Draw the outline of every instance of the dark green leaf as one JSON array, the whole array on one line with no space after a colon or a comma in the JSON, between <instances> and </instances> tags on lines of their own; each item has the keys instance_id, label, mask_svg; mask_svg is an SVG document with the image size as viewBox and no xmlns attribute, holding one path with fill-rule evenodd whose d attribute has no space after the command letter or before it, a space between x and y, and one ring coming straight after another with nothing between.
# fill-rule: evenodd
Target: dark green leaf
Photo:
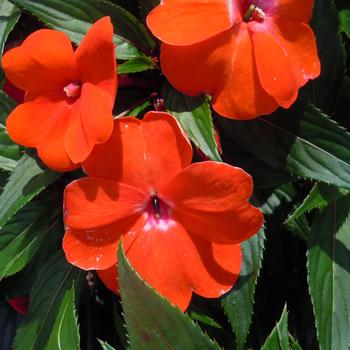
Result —
<instances>
[{"instance_id":1,"label":"dark green leaf","mask_svg":"<svg viewBox=\"0 0 350 350\"><path fill-rule=\"evenodd\" d=\"M301 215L306 213L316 208L320 209L326 207L330 203L336 200L349 193L349 191L344 189L322 183L318 183L314 185L314 186L307 197L306 197L304 201L294 212L288 219L287 222L288 222L297 218Z\"/></svg>"},{"instance_id":2,"label":"dark green leaf","mask_svg":"<svg viewBox=\"0 0 350 350\"><path fill-rule=\"evenodd\" d=\"M30 293L30 301L28 313L25 319L19 328L16 335L13 348L15 350L42 350L47 342L55 322L56 317L65 294L68 289L72 287L73 282L79 277L79 270L68 264L61 251L53 256L43 265Z\"/></svg>"},{"instance_id":3,"label":"dark green leaf","mask_svg":"<svg viewBox=\"0 0 350 350\"><path fill-rule=\"evenodd\" d=\"M285 223L287 229L291 231L295 234L297 235L303 240L307 241L309 236L310 236L311 230L309 223L307 219L303 213L299 216L294 218L289 218Z\"/></svg>"},{"instance_id":4,"label":"dark green leaf","mask_svg":"<svg viewBox=\"0 0 350 350\"><path fill-rule=\"evenodd\" d=\"M152 60L152 59L146 56L136 58L132 59L129 60L124 63L118 65L118 74L124 74L142 72L151 69L155 69L156 67L155 63Z\"/></svg>"},{"instance_id":5,"label":"dark green leaf","mask_svg":"<svg viewBox=\"0 0 350 350\"><path fill-rule=\"evenodd\" d=\"M316 0L314 6L314 10L312 24L317 40L318 52L322 67L321 74L316 80L312 81L310 87L312 88L310 92L314 104L323 110L328 113L333 113L338 100L340 90L345 73L345 51L341 36L339 32L339 23L338 12L332 0Z\"/></svg>"},{"instance_id":6,"label":"dark green leaf","mask_svg":"<svg viewBox=\"0 0 350 350\"><path fill-rule=\"evenodd\" d=\"M212 160L221 161L214 135L214 129L211 117L211 113L209 104L204 97L190 97L176 90L167 83L163 86L162 93L166 109L177 119L193 143L200 148L202 152Z\"/></svg>"},{"instance_id":7,"label":"dark green leaf","mask_svg":"<svg viewBox=\"0 0 350 350\"><path fill-rule=\"evenodd\" d=\"M209 326L215 328L221 329L222 327L212 318L208 316L201 313L199 313L195 311L191 311L189 315L193 320Z\"/></svg>"},{"instance_id":8,"label":"dark green leaf","mask_svg":"<svg viewBox=\"0 0 350 350\"><path fill-rule=\"evenodd\" d=\"M290 350L289 344L288 323L288 313L285 306L281 318L277 324L275 328L274 328L262 347L261 350Z\"/></svg>"},{"instance_id":9,"label":"dark green leaf","mask_svg":"<svg viewBox=\"0 0 350 350\"><path fill-rule=\"evenodd\" d=\"M20 209L45 188L56 180L61 174L52 171L44 167L37 159L26 154L24 154L18 163L17 167L14 170L9 179L9 180L0 196L0 228Z\"/></svg>"},{"instance_id":10,"label":"dark green leaf","mask_svg":"<svg viewBox=\"0 0 350 350\"><path fill-rule=\"evenodd\" d=\"M0 55L0 59L1 61L1 56L3 52L4 46L7 38L9 34L17 22L20 16L20 10L13 5L13 4L6 0L0 0Z\"/></svg>"},{"instance_id":11,"label":"dark green leaf","mask_svg":"<svg viewBox=\"0 0 350 350\"><path fill-rule=\"evenodd\" d=\"M0 230L0 280L5 277L9 276L21 270L30 262L46 235L52 234L53 229L57 223L57 213L52 214L52 207L45 201L31 203L22 210Z\"/></svg>"},{"instance_id":12,"label":"dark green leaf","mask_svg":"<svg viewBox=\"0 0 350 350\"><path fill-rule=\"evenodd\" d=\"M9 114L16 106L16 102L8 96L5 92L0 90L0 121L1 127L5 127L6 120Z\"/></svg>"},{"instance_id":13,"label":"dark green leaf","mask_svg":"<svg viewBox=\"0 0 350 350\"><path fill-rule=\"evenodd\" d=\"M68 1L62 0L12 0L10 1L19 7L29 11L50 27L67 33L73 42L79 43L91 25L103 16L110 16L115 26L114 42L117 46L117 55L118 59L129 59L139 57L142 55L131 43L148 52L155 44L144 27L136 18L121 7L105 0L72 0Z\"/></svg>"},{"instance_id":14,"label":"dark green leaf","mask_svg":"<svg viewBox=\"0 0 350 350\"><path fill-rule=\"evenodd\" d=\"M139 6L140 4L140 9L142 17L145 19L148 14L155 6L159 5L160 1L161 0L138 0Z\"/></svg>"},{"instance_id":15,"label":"dark green leaf","mask_svg":"<svg viewBox=\"0 0 350 350\"><path fill-rule=\"evenodd\" d=\"M74 299L74 285L71 288L67 290L59 309L59 311L47 344L46 345L44 350L64 349L75 350L80 350L80 338L76 313Z\"/></svg>"},{"instance_id":16,"label":"dark green leaf","mask_svg":"<svg viewBox=\"0 0 350 350\"><path fill-rule=\"evenodd\" d=\"M123 309L130 341L131 350L161 350L178 349L195 350L199 349L204 350L220 350L219 346L203 333L199 326L197 325L177 308L172 306L166 299L161 296L153 289L146 284L133 269L126 259L121 244L118 251L118 261L119 283Z\"/></svg>"},{"instance_id":17,"label":"dark green leaf","mask_svg":"<svg viewBox=\"0 0 350 350\"><path fill-rule=\"evenodd\" d=\"M261 118L250 121L236 121L220 118L219 122L228 129L229 134L235 141L262 161L278 169L286 170L297 176L324 182L341 187L350 188L350 134L327 116L312 106L298 103L288 110L280 110L269 117Z\"/></svg>"},{"instance_id":18,"label":"dark green leaf","mask_svg":"<svg viewBox=\"0 0 350 350\"><path fill-rule=\"evenodd\" d=\"M242 244L243 257L243 261L239 279L231 292L222 299L222 304L231 324L234 333L236 337L237 350L243 349L249 331L253 313L254 296L255 288L259 274L262 262L265 236L262 228L259 233L247 241Z\"/></svg>"},{"instance_id":19,"label":"dark green leaf","mask_svg":"<svg viewBox=\"0 0 350 350\"><path fill-rule=\"evenodd\" d=\"M350 197L344 197L329 205L315 216L308 245L307 264L309 288L313 304L320 347L321 350L336 349L348 349L350 342L350 300L348 296L350 288Z\"/></svg>"}]
</instances>

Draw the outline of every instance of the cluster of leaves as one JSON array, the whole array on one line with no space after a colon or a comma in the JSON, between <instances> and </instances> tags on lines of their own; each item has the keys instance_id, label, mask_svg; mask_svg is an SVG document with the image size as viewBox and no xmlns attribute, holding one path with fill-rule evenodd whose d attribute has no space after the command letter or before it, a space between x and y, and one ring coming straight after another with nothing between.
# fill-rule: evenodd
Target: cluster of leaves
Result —
<instances>
[{"instance_id":1,"label":"cluster of leaves","mask_svg":"<svg viewBox=\"0 0 350 350\"><path fill-rule=\"evenodd\" d=\"M102 286L95 275L78 270L65 261L61 247L63 233L61 199L65 185L82 174L78 171L62 175L49 170L41 164L34 154L13 143L6 133L5 119L16 104L5 92L0 91L0 273L0 348L20 350L63 349L221 349L261 348L265 350L290 349L348 349L350 342L350 299L347 294L350 283L350 135L347 130L350 126L350 81L346 71L349 49L350 25L350 7L347 1L316 0L312 25L316 35L323 74L303 89L297 102L288 110L279 110L270 116L249 121L234 121L213 115L206 97L191 98L173 89L162 76L157 63L157 44L143 24L146 14L160 2L156 0L85 0L0 0L0 55L6 43L23 40L32 31L43 25L66 32L74 43L79 43L89 26L102 16L109 15L115 27L115 41L119 66L120 84L115 115L141 115L162 100L166 109L176 117L195 145L210 159L221 161L214 135L214 124L221 137L224 161L244 169L253 176L255 185L254 201L265 212L265 228L243 245L244 259L240 278L234 289L220 300L205 300L196 296L186 314L182 313L143 282L127 261L121 246L119 250L119 270L121 301ZM16 313L6 301L14 296L30 295L29 311L25 317ZM4 84L4 76L0 73L0 84Z\"/></svg>"}]
</instances>

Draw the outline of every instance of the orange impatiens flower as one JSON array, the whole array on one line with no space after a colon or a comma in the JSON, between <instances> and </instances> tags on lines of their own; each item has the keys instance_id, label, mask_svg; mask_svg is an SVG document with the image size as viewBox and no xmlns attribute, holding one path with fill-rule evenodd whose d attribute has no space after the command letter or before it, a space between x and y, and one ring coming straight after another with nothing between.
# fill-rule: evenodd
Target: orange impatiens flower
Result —
<instances>
[{"instance_id":1,"label":"orange impatiens flower","mask_svg":"<svg viewBox=\"0 0 350 350\"><path fill-rule=\"evenodd\" d=\"M163 42L161 49L161 66L165 75L176 88L189 95L193 96L203 93L211 94L213 107L220 115L236 119L249 119L272 112L280 106L287 108L296 100L299 88L320 74L320 67L314 34L308 24L312 14L313 0L164 0L148 15L147 23L153 34Z\"/></svg>"},{"instance_id":2,"label":"orange impatiens flower","mask_svg":"<svg viewBox=\"0 0 350 350\"><path fill-rule=\"evenodd\" d=\"M96 22L90 29L75 52L67 35L58 31L46 29L39 30L30 35L19 47L9 50L2 59L2 66L8 79L16 86L26 92L24 103L18 106L9 116L6 124L9 135L16 142L24 146L37 148L39 156L47 166L58 171L66 171L79 167L79 163L86 159L91 152L95 144L104 143L110 136L113 129L112 110L116 93L117 83L115 50L112 40L113 28L109 17L105 17Z\"/></svg>"},{"instance_id":3,"label":"orange impatiens flower","mask_svg":"<svg viewBox=\"0 0 350 350\"><path fill-rule=\"evenodd\" d=\"M258 231L263 221L262 213L248 202L252 192L252 178L241 169L222 163L207 161L190 165L192 158L192 146L172 116L164 112L148 112L142 121L132 117L116 120L112 137L104 144L96 146L90 156L82 165L89 177L73 181L65 190L64 207L66 230L62 247L69 262L83 269L96 269L104 283L111 289L117 292L117 247L121 238L127 256L135 268L147 282L183 310L188 306L193 292L205 297L218 297L230 289L239 275L241 263L241 251L239 243L247 239Z\"/></svg>"}]
</instances>

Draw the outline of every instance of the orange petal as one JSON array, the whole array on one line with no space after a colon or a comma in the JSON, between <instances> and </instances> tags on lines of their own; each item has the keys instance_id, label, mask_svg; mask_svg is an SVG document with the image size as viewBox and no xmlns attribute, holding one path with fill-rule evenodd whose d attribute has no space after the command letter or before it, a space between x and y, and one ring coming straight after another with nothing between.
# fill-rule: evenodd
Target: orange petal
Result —
<instances>
[{"instance_id":1,"label":"orange petal","mask_svg":"<svg viewBox=\"0 0 350 350\"><path fill-rule=\"evenodd\" d=\"M221 296L232 288L239 276L242 262L242 255L241 248L239 244L234 245L210 243L195 236L192 236L191 241L183 242L192 248L192 253L183 255L183 261L186 268L187 277L193 291L197 294L207 298L216 298Z\"/></svg>"},{"instance_id":2,"label":"orange petal","mask_svg":"<svg viewBox=\"0 0 350 350\"><path fill-rule=\"evenodd\" d=\"M213 95L212 103L215 110L220 114L227 117L237 119L250 119L265 114L269 114L279 107L273 98L264 91L258 79L254 59L252 42L247 29L247 24L243 23L232 29L202 43L186 47L181 47L162 45L161 56L161 63L164 74L175 87L185 93L193 96L202 93L208 93Z\"/></svg>"},{"instance_id":3,"label":"orange petal","mask_svg":"<svg viewBox=\"0 0 350 350\"><path fill-rule=\"evenodd\" d=\"M172 221L156 224L144 224L141 217L138 228L135 233L122 236L126 254L132 265L144 280L182 310L185 310L190 302L192 291L206 297L218 297L230 289L235 282L239 274L241 262L241 252L239 246L211 244L196 237L190 237L179 223Z\"/></svg>"},{"instance_id":4,"label":"orange petal","mask_svg":"<svg viewBox=\"0 0 350 350\"><path fill-rule=\"evenodd\" d=\"M186 231L210 242L233 244L239 243L247 239L258 231L263 222L263 216L260 210L251 205L248 201L252 193L253 186L251 177L241 169L230 166L226 164L207 161L190 165L171 180L159 191L166 202L173 204L173 217L185 227Z\"/></svg>"},{"instance_id":5,"label":"orange petal","mask_svg":"<svg viewBox=\"0 0 350 350\"><path fill-rule=\"evenodd\" d=\"M116 264L111 267L107 269L103 270L96 270L97 274L102 281L108 289L117 294L119 294L118 271L117 273L117 264Z\"/></svg>"},{"instance_id":6,"label":"orange petal","mask_svg":"<svg viewBox=\"0 0 350 350\"><path fill-rule=\"evenodd\" d=\"M110 17L103 17L94 24L91 27L75 52L78 65L83 83L87 82L100 87L109 93L112 99L112 103L114 102L117 86L116 59L115 54L115 50L113 42L113 28Z\"/></svg>"},{"instance_id":7,"label":"orange petal","mask_svg":"<svg viewBox=\"0 0 350 350\"><path fill-rule=\"evenodd\" d=\"M95 269L102 269L102 270L112 267L117 261L117 252L119 240L122 233L120 230L120 224L114 224L106 226L100 227L95 229L83 230L78 230L70 228L66 229L63 241L63 248L68 262L82 269L88 270Z\"/></svg>"},{"instance_id":8,"label":"orange petal","mask_svg":"<svg viewBox=\"0 0 350 350\"><path fill-rule=\"evenodd\" d=\"M147 18L147 24L153 34L163 42L172 45L184 46L194 44L212 37L230 28L236 22L241 21L241 15L238 6L235 5L234 1L216 0L166 0L152 10Z\"/></svg>"},{"instance_id":9,"label":"orange petal","mask_svg":"<svg viewBox=\"0 0 350 350\"><path fill-rule=\"evenodd\" d=\"M113 101L108 93L100 87L87 83L83 83L80 99L76 103L70 114L70 120L66 135L65 144L66 150L73 162L77 163L85 160L91 152L95 144L99 144L105 142L111 135L113 128L113 120L112 115Z\"/></svg>"},{"instance_id":10,"label":"orange petal","mask_svg":"<svg viewBox=\"0 0 350 350\"><path fill-rule=\"evenodd\" d=\"M295 76L297 79L297 83L299 87L303 86L309 79L313 79L319 76L320 72L320 62L318 56L315 36L311 28L307 24L299 23L285 19L275 18L272 22L276 25L273 27L269 27L271 32L284 50L287 52L293 67Z\"/></svg>"},{"instance_id":11,"label":"orange petal","mask_svg":"<svg viewBox=\"0 0 350 350\"><path fill-rule=\"evenodd\" d=\"M7 51L2 60L2 66L8 79L20 89L31 92L46 91L57 89L62 89L68 84L74 82L79 81L79 73L71 43L67 35L61 32L47 29L43 29L35 32L27 37L24 41L21 46Z\"/></svg>"},{"instance_id":12,"label":"orange petal","mask_svg":"<svg viewBox=\"0 0 350 350\"><path fill-rule=\"evenodd\" d=\"M104 144L96 146L87 160L82 164L89 176L114 179L120 182L126 183L144 190L147 192L159 187L191 162L192 156L192 149L188 140L184 135L177 122L173 117L166 113L160 112L148 112L142 121L131 117L119 119L115 121L113 134L111 138Z\"/></svg>"},{"instance_id":13,"label":"orange petal","mask_svg":"<svg viewBox=\"0 0 350 350\"><path fill-rule=\"evenodd\" d=\"M140 213L144 210L147 200L147 196L142 192L137 189L127 185L108 180L93 178L84 178L79 180L74 181L67 186L64 193L65 224L75 229L93 229L103 226L108 225L136 214Z\"/></svg>"},{"instance_id":14,"label":"orange petal","mask_svg":"<svg viewBox=\"0 0 350 350\"><path fill-rule=\"evenodd\" d=\"M55 127L57 123L66 118L68 111L64 98L62 95L57 94L50 97L33 99L16 107L7 119L6 124L7 130L11 138L17 143L29 147L34 147L48 137L51 129Z\"/></svg>"},{"instance_id":15,"label":"orange petal","mask_svg":"<svg viewBox=\"0 0 350 350\"><path fill-rule=\"evenodd\" d=\"M307 23L311 20L312 13L314 2L314 0L275 0L275 6L272 11L278 16L284 19L289 19L295 21Z\"/></svg>"},{"instance_id":16,"label":"orange petal","mask_svg":"<svg viewBox=\"0 0 350 350\"><path fill-rule=\"evenodd\" d=\"M260 81L265 90L283 107L288 108L294 103L297 97L299 88L306 83L309 77L318 76L320 68L313 34L307 25L286 20L276 20L277 28L274 19L269 19L265 19L264 23L251 22L249 25L251 31L254 44L254 49L258 73ZM304 47L305 43L312 46Z\"/></svg>"}]
</instances>

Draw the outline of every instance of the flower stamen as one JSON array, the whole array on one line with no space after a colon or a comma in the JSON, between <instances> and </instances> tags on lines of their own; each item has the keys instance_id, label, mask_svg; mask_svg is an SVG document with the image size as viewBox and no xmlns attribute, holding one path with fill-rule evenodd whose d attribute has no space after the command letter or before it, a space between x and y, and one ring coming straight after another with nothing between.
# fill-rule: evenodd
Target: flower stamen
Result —
<instances>
[{"instance_id":1,"label":"flower stamen","mask_svg":"<svg viewBox=\"0 0 350 350\"><path fill-rule=\"evenodd\" d=\"M252 4L251 4L246 12L243 17L243 21L249 23L247 22L254 21L263 22L264 19L266 15L264 11L256 5Z\"/></svg>"},{"instance_id":2,"label":"flower stamen","mask_svg":"<svg viewBox=\"0 0 350 350\"><path fill-rule=\"evenodd\" d=\"M67 97L71 98L75 98L80 96L81 90L81 86L83 85L79 82L74 82L76 83L71 83L64 87L63 89Z\"/></svg>"}]
</instances>

